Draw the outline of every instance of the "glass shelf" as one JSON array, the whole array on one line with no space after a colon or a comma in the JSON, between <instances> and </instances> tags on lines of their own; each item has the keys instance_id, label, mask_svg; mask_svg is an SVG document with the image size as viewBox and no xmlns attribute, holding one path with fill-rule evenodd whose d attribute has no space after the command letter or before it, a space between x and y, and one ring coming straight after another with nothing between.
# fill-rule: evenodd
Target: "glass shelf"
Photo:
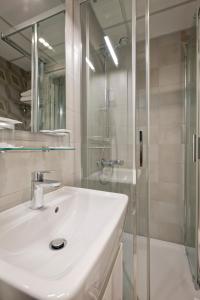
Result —
<instances>
[{"instance_id":1,"label":"glass shelf","mask_svg":"<svg viewBox=\"0 0 200 300\"><path fill-rule=\"evenodd\" d=\"M0 152L11 151L45 151L43 152L52 151L66 151L75 150L75 147L67 146L69 147L11 147L13 148L5 147L6 148L0 147Z\"/></svg>"}]
</instances>

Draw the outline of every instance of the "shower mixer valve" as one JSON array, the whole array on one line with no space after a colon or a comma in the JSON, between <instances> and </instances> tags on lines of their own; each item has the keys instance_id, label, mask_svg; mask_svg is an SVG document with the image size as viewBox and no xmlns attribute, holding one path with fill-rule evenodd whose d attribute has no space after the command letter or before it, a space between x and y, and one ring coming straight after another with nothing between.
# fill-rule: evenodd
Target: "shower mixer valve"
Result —
<instances>
[{"instance_id":1,"label":"shower mixer valve","mask_svg":"<svg viewBox=\"0 0 200 300\"><path fill-rule=\"evenodd\" d=\"M102 159L98 161L97 162L98 167L109 167L120 166L124 165L124 160L108 160Z\"/></svg>"}]
</instances>

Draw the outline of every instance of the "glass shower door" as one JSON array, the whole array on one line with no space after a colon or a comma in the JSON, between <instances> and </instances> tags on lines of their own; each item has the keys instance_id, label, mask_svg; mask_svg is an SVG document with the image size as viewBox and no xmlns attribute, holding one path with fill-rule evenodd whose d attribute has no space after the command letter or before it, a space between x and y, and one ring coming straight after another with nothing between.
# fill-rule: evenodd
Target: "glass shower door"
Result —
<instances>
[{"instance_id":1,"label":"glass shower door","mask_svg":"<svg viewBox=\"0 0 200 300\"><path fill-rule=\"evenodd\" d=\"M121 1L117 0L91 1L87 0L81 4L82 54L82 151L82 186L87 188L119 193L128 194L129 201L122 239L123 243L123 300L134 300L133 267L133 254L135 242L135 172L133 163L134 151L134 126L133 122L134 114L134 105L132 95L133 90L132 85L132 0L125 0Z\"/></svg>"},{"instance_id":2,"label":"glass shower door","mask_svg":"<svg viewBox=\"0 0 200 300\"><path fill-rule=\"evenodd\" d=\"M199 36L199 13L196 16L196 25L191 30L190 40L186 46L185 51L185 115L186 127L185 170L185 226L185 241L186 251L191 271L195 285L198 289L199 275L198 241L199 201L198 178L199 167L198 158L198 123L199 115L198 111L199 107L198 102L198 89L197 83L199 80L199 65L197 64L198 50L197 44Z\"/></svg>"}]
</instances>

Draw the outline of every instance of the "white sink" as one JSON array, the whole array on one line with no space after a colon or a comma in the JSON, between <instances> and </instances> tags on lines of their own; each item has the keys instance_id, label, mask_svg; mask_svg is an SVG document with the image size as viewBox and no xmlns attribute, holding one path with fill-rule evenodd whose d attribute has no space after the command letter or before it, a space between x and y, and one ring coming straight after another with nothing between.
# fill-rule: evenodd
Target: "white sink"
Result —
<instances>
[{"instance_id":1,"label":"white sink","mask_svg":"<svg viewBox=\"0 0 200 300\"><path fill-rule=\"evenodd\" d=\"M31 210L29 202L19 205L0 214L0 275L1 287L5 282L6 288L5 296L0 294L0 299L10 299L7 295L7 291L9 287L23 293L18 299L55 299L92 300L97 299L101 291L106 276L111 266L118 249L121 238L128 200L126 195L69 187L64 187L45 196L45 204L46 208L42 210ZM57 250L50 249L49 244L52 240L58 238L63 238L67 240L67 244L63 249ZM23 298L25 293L27 297Z\"/></svg>"},{"instance_id":2,"label":"white sink","mask_svg":"<svg viewBox=\"0 0 200 300\"><path fill-rule=\"evenodd\" d=\"M104 170L100 170L92 174L88 177L89 180L93 180L97 181L101 180L102 181L106 181L112 183L119 183L132 184L136 184L136 171L135 169L119 168L112 168L106 167L102 169Z\"/></svg>"}]
</instances>

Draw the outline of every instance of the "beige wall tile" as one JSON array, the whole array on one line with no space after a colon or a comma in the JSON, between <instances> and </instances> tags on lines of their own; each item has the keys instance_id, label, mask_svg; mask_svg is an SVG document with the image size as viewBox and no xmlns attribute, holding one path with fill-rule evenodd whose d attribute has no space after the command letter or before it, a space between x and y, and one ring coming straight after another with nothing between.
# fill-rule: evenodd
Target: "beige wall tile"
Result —
<instances>
[{"instance_id":1,"label":"beige wall tile","mask_svg":"<svg viewBox=\"0 0 200 300\"><path fill-rule=\"evenodd\" d=\"M174 65L172 64L177 64L177 62L181 62L183 59L182 51L181 47L181 43L180 39L178 44L177 41L176 41L163 46L160 46L159 53L159 67L163 66Z\"/></svg>"},{"instance_id":2,"label":"beige wall tile","mask_svg":"<svg viewBox=\"0 0 200 300\"><path fill-rule=\"evenodd\" d=\"M151 73L150 82L151 88L154 88L159 86L159 69L157 68L153 68L151 69Z\"/></svg>"},{"instance_id":3,"label":"beige wall tile","mask_svg":"<svg viewBox=\"0 0 200 300\"><path fill-rule=\"evenodd\" d=\"M180 144L184 144L183 135L183 127L184 125L180 123L172 123L168 124L164 124L159 127L159 139L158 143L164 145L162 144L167 145Z\"/></svg>"},{"instance_id":4,"label":"beige wall tile","mask_svg":"<svg viewBox=\"0 0 200 300\"><path fill-rule=\"evenodd\" d=\"M162 163L168 164L169 163L184 163L184 145L178 144L169 145L171 144L166 144L164 145L159 145L159 161Z\"/></svg>"},{"instance_id":5,"label":"beige wall tile","mask_svg":"<svg viewBox=\"0 0 200 300\"><path fill-rule=\"evenodd\" d=\"M80 79L77 75L80 69L80 33L78 30L78 14L79 6L77 1L66 0L66 36L67 40L66 55L66 68L67 104L67 128L72 130L71 142L73 142L76 147L76 151L64 151L42 152L26 152L0 153L0 167L2 171L0 174L0 211L4 210L30 199L31 173L36 170L55 170L55 173L50 174L46 177L57 179L64 185L80 185L81 169L81 160L80 116ZM60 143L58 138L40 134L31 134L28 132L16 132L15 136L15 140L18 145L44 145L56 145ZM70 143L68 138L61 142Z\"/></svg>"},{"instance_id":6,"label":"beige wall tile","mask_svg":"<svg viewBox=\"0 0 200 300\"><path fill-rule=\"evenodd\" d=\"M159 142L160 137L159 136L159 128L158 124L152 125L151 123L150 130L150 143L151 145L158 144Z\"/></svg>"},{"instance_id":7,"label":"beige wall tile","mask_svg":"<svg viewBox=\"0 0 200 300\"><path fill-rule=\"evenodd\" d=\"M151 74L152 78L151 86L150 109L150 183L151 181L150 190L151 232L152 237L173 242L183 243L184 221L184 127L184 84L184 71L183 58L181 46L181 33L176 33L157 38L151 41ZM159 87L156 87L157 81L157 74Z\"/></svg>"},{"instance_id":8,"label":"beige wall tile","mask_svg":"<svg viewBox=\"0 0 200 300\"><path fill-rule=\"evenodd\" d=\"M184 192L183 185L181 184L171 183L159 182L157 188L157 200L165 202L171 202L177 205L177 206L182 205L184 201ZM180 204L181 202L182 204Z\"/></svg>"},{"instance_id":9,"label":"beige wall tile","mask_svg":"<svg viewBox=\"0 0 200 300\"><path fill-rule=\"evenodd\" d=\"M159 124L162 125L168 125L174 123L183 123L184 121L184 100L183 96L181 92L173 92L171 93L162 93L160 97L159 117Z\"/></svg>"},{"instance_id":10,"label":"beige wall tile","mask_svg":"<svg viewBox=\"0 0 200 300\"><path fill-rule=\"evenodd\" d=\"M150 163L158 163L159 161L159 145L157 144L153 144L155 145L151 145L149 151L150 151L149 160L150 158Z\"/></svg>"},{"instance_id":11,"label":"beige wall tile","mask_svg":"<svg viewBox=\"0 0 200 300\"><path fill-rule=\"evenodd\" d=\"M184 64L176 63L178 64L175 64L164 66L159 69L159 86L168 86L176 84L182 84L184 81Z\"/></svg>"},{"instance_id":12,"label":"beige wall tile","mask_svg":"<svg viewBox=\"0 0 200 300\"><path fill-rule=\"evenodd\" d=\"M159 180L159 164L157 163L151 163L150 166L150 183L157 183Z\"/></svg>"},{"instance_id":13,"label":"beige wall tile","mask_svg":"<svg viewBox=\"0 0 200 300\"><path fill-rule=\"evenodd\" d=\"M152 237L157 239L169 241L171 242L183 244L184 238L184 234L183 227L180 225L161 222L157 223L156 222L152 222L150 226L151 234Z\"/></svg>"},{"instance_id":14,"label":"beige wall tile","mask_svg":"<svg viewBox=\"0 0 200 300\"><path fill-rule=\"evenodd\" d=\"M159 181L169 183L178 183L182 184L183 183L184 175L184 168L183 164L179 163L161 162L159 164Z\"/></svg>"},{"instance_id":15,"label":"beige wall tile","mask_svg":"<svg viewBox=\"0 0 200 300\"><path fill-rule=\"evenodd\" d=\"M157 223L163 223L167 224L168 223L170 224L183 225L183 220L182 222L184 209L184 203L169 202L159 201L153 201L152 199L151 206L152 208L150 212L151 212L151 221Z\"/></svg>"}]
</instances>

